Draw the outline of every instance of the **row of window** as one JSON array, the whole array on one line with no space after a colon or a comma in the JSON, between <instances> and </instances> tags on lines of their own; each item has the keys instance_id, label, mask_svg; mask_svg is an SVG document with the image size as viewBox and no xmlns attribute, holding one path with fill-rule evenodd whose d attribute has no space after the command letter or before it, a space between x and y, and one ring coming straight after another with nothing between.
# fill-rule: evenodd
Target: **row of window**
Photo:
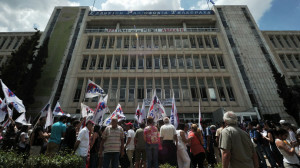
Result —
<instances>
[{"instance_id":1,"label":"row of window","mask_svg":"<svg viewBox=\"0 0 300 168\"><path fill-rule=\"evenodd\" d=\"M292 35L269 35L269 38L275 48L300 48L300 36Z\"/></svg>"},{"instance_id":2,"label":"row of window","mask_svg":"<svg viewBox=\"0 0 300 168\"><path fill-rule=\"evenodd\" d=\"M300 86L300 76L291 76L290 78L292 82L292 85L296 85Z\"/></svg>"},{"instance_id":3,"label":"row of window","mask_svg":"<svg viewBox=\"0 0 300 168\"><path fill-rule=\"evenodd\" d=\"M189 54L181 55L173 55L168 55L121 55L123 56L117 55L99 55L83 56L83 58L81 66L81 70L96 70L94 69L101 70L105 69L108 70L113 69L117 70L122 69L122 70L133 69L131 70L140 69L186 69L225 69L225 65L223 60L223 56L220 54L214 55L216 54L209 54L193 55Z\"/></svg>"},{"instance_id":4,"label":"row of window","mask_svg":"<svg viewBox=\"0 0 300 168\"><path fill-rule=\"evenodd\" d=\"M170 48L168 49L181 48L187 48L185 49L194 48L219 48L219 44L217 36L213 36L205 35L207 36L195 35L159 35L155 36L147 35L141 35L135 34L137 35L125 36L89 36L86 45L86 49L129 49L133 50L138 49L145 49L143 48L152 49L163 49Z\"/></svg>"},{"instance_id":5,"label":"row of window","mask_svg":"<svg viewBox=\"0 0 300 168\"><path fill-rule=\"evenodd\" d=\"M2 37L0 40L0 50L3 49L8 49L12 47L12 49L16 49L20 43L21 39L21 37ZM13 43L14 41L14 45Z\"/></svg>"},{"instance_id":6,"label":"row of window","mask_svg":"<svg viewBox=\"0 0 300 168\"><path fill-rule=\"evenodd\" d=\"M95 83L100 85L109 96L110 101L114 101L125 102L125 100L129 102L134 102L135 99L138 99L138 101L142 101L144 99L151 99L154 88L156 91L156 93L160 99L170 99L173 92L176 101L199 101L200 98L203 101L235 101L235 96L229 77L195 77L158 78L118 78L114 78L96 78ZM82 90L85 90L84 82L84 78L79 78L78 81L73 100L75 102L79 102L80 98L83 94ZM97 98L93 98L91 102L97 102Z\"/></svg>"},{"instance_id":7,"label":"row of window","mask_svg":"<svg viewBox=\"0 0 300 168\"><path fill-rule=\"evenodd\" d=\"M286 69L288 69L299 68L300 70L300 58L299 54L280 54L279 57L282 63Z\"/></svg>"}]
</instances>

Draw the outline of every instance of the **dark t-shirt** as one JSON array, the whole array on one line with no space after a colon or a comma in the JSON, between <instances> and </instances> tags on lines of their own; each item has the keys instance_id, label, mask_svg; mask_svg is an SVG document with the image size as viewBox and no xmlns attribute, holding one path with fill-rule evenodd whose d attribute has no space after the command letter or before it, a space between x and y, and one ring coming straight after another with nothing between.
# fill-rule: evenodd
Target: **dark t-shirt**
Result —
<instances>
[{"instance_id":1,"label":"dark t-shirt","mask_svg":"<svg viewBox=\"0 0 300 168\"><path fill-rule=\"evenodd\" d=\"M34 140L32 145L35 146L42 146L43 144L43 138L39 137L39 133L41 130L44 134L44 130L41 126L37 126L33 131Z\"/></svg>"},{"instance_id":2,"label":"dark t-shirt","mask_svg":"<svg viewBox=\"0 0 300 168\"><path fill-rule=\"evenodd\" d=\"M74 145L76 141L76 133L75 126L74 128L71 124L71 126L67 127L64 140L64 144L65 144L71 149L75 148L74 147Z\"/></svg>"}]
</instances>

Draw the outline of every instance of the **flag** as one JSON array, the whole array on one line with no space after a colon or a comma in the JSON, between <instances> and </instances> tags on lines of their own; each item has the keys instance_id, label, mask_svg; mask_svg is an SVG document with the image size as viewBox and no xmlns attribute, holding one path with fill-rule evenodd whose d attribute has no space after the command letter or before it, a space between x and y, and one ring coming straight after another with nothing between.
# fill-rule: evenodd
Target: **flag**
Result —
<instances>
[{"instance_id":1,"label":"flag","mask_svg":"<svg viewBox=\"0 0 300 168\"><path fill-rule=\"evenodd\" d=\"M115 111L108 117L107 117L103 123L104 126L108 126L111 122L111 120L113 117L117 117L118 118L118 122L126 119L126 116L124 114L120 104L119 103Z\"/></svg>"},{"instance_id":2,"label":"flag","mask_svg":"<svg viewBox=\"0 0 300 168\"><path fill-rule=\"evenodd\" d=\"M4 102L0 97L0 122L3 122L6 116L7 112L7 110L5 110L6 108L2 110L3 105L5 105L4 107L6 107L6 104Z\"/></svg>"},{"instance_id":3,"label":"flag","mask_svg":"<svg viewBox=\"0 0 300 168\"><path fill-rule=\"evenodd\" d=\"M2 89L3 90L6 100L7 103L12 103L14 107L19 113L26 112L25 106L23 104L22 100L19 99L8 87L4 84L2 80L1 79Z\"/></svg>"},{"instance_id":4,"label":"flag","mask_svg":"<svg viewBox=\"0 0 300 168\"><path fill-rule=\"evenodd\" d=\"M215 2L213 0L209 0L209 2L211 2L214 6L215 4Z\"/></svg>"},{"instance_id":5,"label":"flag","mask_svg":"<svg viewBox=\"0 0 300 168\"><path fill-rule=\"evenodd\" d=\"M48 107L47 112L46 117L47 115L46 119L45 128L47 128L47 127L52 125L53 123L53 114L50 107L52 106L49 104L49 109Z\"/></svg>"},{"instance_id":6,"label":"flag","mask_svg":"<svg viewBox=\"0 0 300 168\"><path fill-rule=\"evenodd\" d=\"M166 116L165 110L160 101L156 95L156 94L155 90L154 92L151 103L149 108L148 115L148 116L152 116L154 120L154 122L158 122L156 121L161 120Z\"/></svg>"},{"instance_id":7,"label":"flag","mask_svg":"<svg viewBox=\"0 0 300 168\"><path fill-rule=\"evenodd\" d=\"M144 100L142 106L140 113L140 116L138 122L139 123L143 123L144 121L145 118L146 120L146 116L145 105Z\"/></svg>"},{"instance_id":8,"label":"flag","mask_svg":"<svg viewBox=\"0 0 300 168\"><path fill-rule=\"evenodd\" d=\"M20 123L24 125L27 125L28 124L25 116L25 113L23 113L14 121Z\"/></svg>"},{"instance_id":9,"label":"flag","mask_svg":"<svg viewBox=\"0 0 300 168\"><path fill-rule=\"evenodd\" d=\"M60 102L57 102L55 107L53 111L53 114L54 116L59 115L64 115L64 112L63 112L59 103Z\"/></svg>"},{"instance_id":10,"label":"flag","mask_svg":"<svg viewBox=\"0 0 300 168\"><path fill-rule=\"evenodd\" d=\"M31 116L30 116L27 123L30 124L31 124Z\"/></svg>"},{"instance_id":11,"label":"flag","mask_svg":"<svg viewBox=\"0 0 300 168\"><path fill-rule=\"evenodd\" d=\"M101 95L105 94L104 90L98 85L93 82L94 81L88 80L88 83L86 91L85 98L91 98Z\"/></svg>"},{"instance_id":12,"label":"flag","mask_svg":"<svg viewBox=\"0 0 300 168\"><path fill-rule=\"evenodd\" d=\"M101 96L98 102L98 103L95 114L92 120L96 123L100 125L101 127L103 120L104 115L108 110L107 102L108 96L107 94L104 98Z\"/></svg>"},{"instance_id":13,"label":"flag","mask_svg":"<svg viewBox=\"0 0 300 168\"><path fill-rule=\"evenodd\" d=\"M6 119L8 120L6 121L1 125L5 128L8 127L10 125L11 121L10 119Z\"/></svg>"},{"instance_id":14,"label":"flag","mask_svg":"<svg viewBox=\"0 0 300 168\"><path fill-rule=\"evenodd\" d=\"M201 125L202 117L201 119L201 114L200 103L200 99L199 102L199 119L198 126L202 132L203 129Z\"/></svg>"},{"instance_id":15,"label":"flag","mask_svg":"<svg viewBox=\"0 0 300 168\"><path fill-rule=\"evenodd\" d=\"M43 108L41 111L41 117L43 117L47 116L48 109L50 108L50 102L48 102Z\"/></svg>"},{"instance_id":16,"label":"flag","mask_svg":"<svg viewBox=\"0 0 300 168\"><path fill-rule=\"evenodd\" d=\"M177 115L177 110L175 102L174 94L173 93L172 103L171 114L170 121L171 119L171 124L174 125L175 129L177 129L179 121L178 114Z\"/></svg>"},{"instance_id":17,"label":"flag","mask_svg":"<svg viewBox=\"0 0 300 168\"><path fill-rule=\"evenodd\" d=\"M13 111L9 108L7 103L6 102L5 97L2 101L0 97L1 102L0 105L0 116L4 117L3 116L5 117L7 113L12 119L13 115ZM0 121L1 123L4 119L3 117L3 120L1 121L2 118L0 117Z\"/></svg>"},{"instance_id":18,"label":"flag","mask_svg":"<svg viewBox=\"0 0 300 168\"><path fill-rule=\"evenodd\" d=\"M82 118L89 116L87 115L91 113L94 114L95 112L93 109L82 103L81 104L81 112Z\"/></svg>"},{"instance_id":19,"label":"flag","mask_svg":"<svg viewBox=\"0 0 300 168\"><path fill-rule=\"evenodd\" d=\"M139 121L140 113L139 104L138 104L135 115L135 119L138 121Z\"/></svg>"}]
</instances>

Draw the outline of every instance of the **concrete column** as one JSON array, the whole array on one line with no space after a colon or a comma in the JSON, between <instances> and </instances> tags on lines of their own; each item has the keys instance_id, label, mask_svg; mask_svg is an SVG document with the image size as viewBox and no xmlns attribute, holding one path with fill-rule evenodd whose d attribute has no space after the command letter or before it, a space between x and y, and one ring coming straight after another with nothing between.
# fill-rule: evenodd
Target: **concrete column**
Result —
<instances>
[{"instance_id":1,"label":"concrete column","mask_svg":"<svg viewBox=\"0 0 300 168\"><path fill-rule=\"evenodd\" d=\"M120 29L120 23L118 22L116 26L116 29Z\"/></svg>"},{"instance_id":2,"label":"concrete column","mask_svg":"<svg viewBox=\"0 0 300 168\"><path fill-rule=\"evenodd\" d=\"M186 27L187 29L186 24L184 21L183 24L184 31L186 31Z\"/></svg>"}]
</instances>

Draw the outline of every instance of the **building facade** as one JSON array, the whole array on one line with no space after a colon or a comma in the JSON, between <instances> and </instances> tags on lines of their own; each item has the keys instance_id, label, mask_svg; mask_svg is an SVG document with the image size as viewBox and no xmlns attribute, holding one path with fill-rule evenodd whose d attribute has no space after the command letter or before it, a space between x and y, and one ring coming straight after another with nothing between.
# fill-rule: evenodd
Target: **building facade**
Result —
<instances>
[{"instance_id":1,"label":"building facade","mask_svg":"<svg viewBox=\"0 0 300 168\"><path fill-rule=\"evenodd\" d=\"M148 106L154 91L165 106L168 115L170 115L172 95L176 100L176 104L180 118L185 120L198 119L199 101L204 119L212 119L215 111L223 109L239 112L253 111L256 106L261 115L278 115L283 119L293 122L292 118L284 111L284 106L276 91L276 85L267 61L271 61L280 72L289 75L291 80L295 75L299 81L299 32L293 32L293 35L283 35L288 32L264 32L260 31L251 14L246 6L214 6L213 10L201 11L194 10L176 11L92 11L87 7L56 7L42 36L41 40L49 39L49 56L42 75L36 95L38 99L33 109L39 109L50 100L54 105L58 100L66 113L80 113L80 107L81 101L94 109L99 98L85 99L84 95L88 79L90 79L103 88L108 95L108 106L112 112L119 102L125 114L131 119L139 103L141 108L143 100ZM277 37L277 33L283 38L287 37L290 45L289 52L284 51L275 47L270 37ZM283 53L287 64L294 69L291 73L280 57ZM293 59L294 65L287 60Z\"/></svg>"}]
</instances>

